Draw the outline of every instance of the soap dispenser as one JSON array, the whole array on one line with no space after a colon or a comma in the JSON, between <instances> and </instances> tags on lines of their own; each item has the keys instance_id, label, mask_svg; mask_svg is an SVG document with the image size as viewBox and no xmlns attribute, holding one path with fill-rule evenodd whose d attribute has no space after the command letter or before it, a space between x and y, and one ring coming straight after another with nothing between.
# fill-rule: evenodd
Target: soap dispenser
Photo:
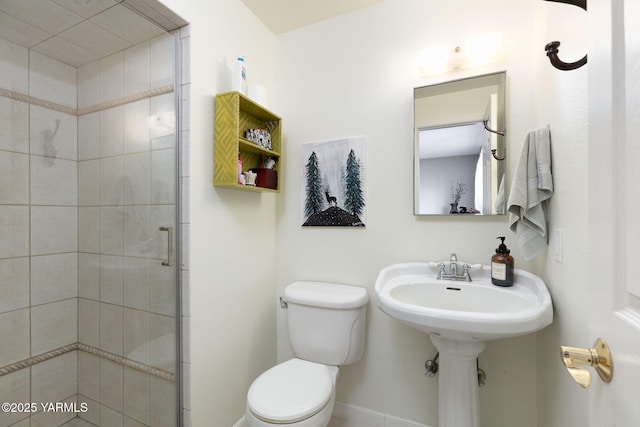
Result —
<instances>
[{"instance_id":1,"label":"soap dispenser","mask_svg":"<svg viewBox=\"0 0 640 427\"><path fill-rule=\"evenodd\" d=\"M514 278L514 258L510 255L510 251L504 243L506 237L497 237L501 239L501 243L495 251L497 253L491 257L491 278L494 285L505 287L513 286Z\"/></svg>"}]
</instances>

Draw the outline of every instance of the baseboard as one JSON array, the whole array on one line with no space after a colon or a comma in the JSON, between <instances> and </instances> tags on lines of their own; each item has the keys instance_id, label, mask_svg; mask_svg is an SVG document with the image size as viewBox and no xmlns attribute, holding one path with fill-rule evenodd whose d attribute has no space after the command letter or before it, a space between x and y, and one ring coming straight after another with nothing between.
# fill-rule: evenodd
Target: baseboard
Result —
<instances>
[{"instance_id":1,"label":"baseboard","mask_svg":"<svg viewBox=\"0 0 640 427\"><path fill-rule=\"evenodd\" d=\"M244 414L233 426L234 427L248 427L245 418Z\"/></svg>"},{"instance_id":2,"label":"baseboard","mask_svg":"<svg viewBox=\"0 0 640 427\"><path fill-rule=\"evenodd\" d=\"M427 425L419 423L374 411L361 407L336 401L333 413L332 419L353 423L363 427L431 427ZM244 416L235 423L233 427L248 427Z\"/></svg>"},{"instance_id":3,"label":"baseboard","mask_svg":"<svg viewBox=\"0 0 640 427\"><path fill-rule=\"evenodd\" d=\"M430 427L430 426L379 412L353 405L340 402L336 402L333 414L333 418L369 427Z\"/></svg>"}]
</instances>

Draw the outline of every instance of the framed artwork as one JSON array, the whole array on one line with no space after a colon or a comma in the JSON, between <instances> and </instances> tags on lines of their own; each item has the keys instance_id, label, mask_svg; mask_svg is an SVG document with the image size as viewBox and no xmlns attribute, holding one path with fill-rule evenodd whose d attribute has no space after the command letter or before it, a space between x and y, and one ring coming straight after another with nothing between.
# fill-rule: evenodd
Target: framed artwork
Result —
<instances>
[{"instance_id":1,"label":"framed artwork","mask_svg":"<svg viewBox=\"0 0 640 427\"><path fill-rule=\"evenodd\" d=\"M366 222L365 185L364 177L365 167L365 137L359 137L330 141L304 144L301 148L303 177L302 178L302 226L331 226L364 227Z\"/></svg>"}]
</instances>

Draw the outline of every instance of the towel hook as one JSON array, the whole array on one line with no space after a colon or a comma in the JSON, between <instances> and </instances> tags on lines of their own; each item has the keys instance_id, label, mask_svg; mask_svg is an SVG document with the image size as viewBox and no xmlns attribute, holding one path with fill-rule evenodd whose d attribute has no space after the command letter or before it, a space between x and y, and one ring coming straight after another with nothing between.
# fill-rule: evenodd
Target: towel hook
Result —
<instances>
[{"instance_id":1,"label":"towel hook","mask_svg":"<svg viewBox=\"0 0 640 427\"><path fill-rule=\"evenodd\" d=\"M502 158L499 158L496 153L497 153L497 149L491 149L492 156L493 156L495 160L501 161L506 159L506 147L503 151L503 154Z\"/></svg>"},{"instance_id":2,"label":"towel hook","mask_svg":"<svg viewBox=\"0 0 640 427\"><path fill-rule=\"evenodd\" d=\"M484 126L485 130L489 131L489 132L497 134L504 137L506 134L506 130L502 131L493 130L488 127L488 120L483 120L482 122Z\"/></svg>"},{"instance_id":3,"label":"towel hook","mask_svg":"<svg viewBox=\"0 0 640 427\"><path fill-rule=\"evenodd\" d=\"M546 55L548 56L551 63L557 69L565 71L573 70L581 67L587 63L587 55L575 62L569 63L563 61L558 57L559 47L561 43L558 41L554 41L548 43L545 47ZM574 5L586 10L587 10L587 0L544 0Z\"/></svg>"}]
</instances>

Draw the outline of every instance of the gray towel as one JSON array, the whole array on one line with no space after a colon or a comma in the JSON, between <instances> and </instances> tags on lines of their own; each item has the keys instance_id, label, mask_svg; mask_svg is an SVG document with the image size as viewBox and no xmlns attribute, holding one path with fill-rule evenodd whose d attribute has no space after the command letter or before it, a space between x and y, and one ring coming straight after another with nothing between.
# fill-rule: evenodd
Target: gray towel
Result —
<instances>
[{"instance_id":1,"label":"gray towel","mask_svg":"<svg viewBox=\"0 0 640 427\"><path fill-rule=\"evenodd\" d=\"M508 200L509 224L510 228L516 235L518 245L525 260L531 260L546 248L548 240L546 213L546 204L553 194L553 181L551 171L550 133L548 127L530 132L527 136L513 177Z\"/></svg>"}]
</instances>

